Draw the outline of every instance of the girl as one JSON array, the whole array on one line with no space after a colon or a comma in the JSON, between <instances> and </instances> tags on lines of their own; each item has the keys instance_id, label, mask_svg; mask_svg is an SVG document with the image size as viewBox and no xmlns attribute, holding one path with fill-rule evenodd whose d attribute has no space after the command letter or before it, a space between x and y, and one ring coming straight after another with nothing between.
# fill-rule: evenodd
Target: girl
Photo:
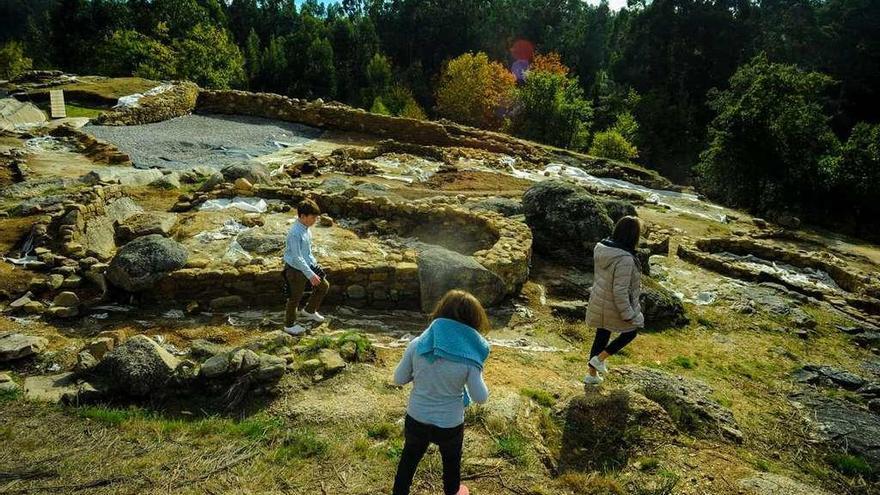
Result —
<instances>
[{"instance_id":1,"label":"girl","mask_svg":"<svg viewBox=\"0 0 880 495\"><path fill-rule=\"evenodd\" d=\"M641 266L635 252L641 232L641 222L636 216L625 216L616 223L611 237L596 244L594 251L594 280L587 312L587 324L598 329L590 352L589 373L583 380L587 385L599 385L605 380L600 376L608 371L604 363L607 358L619 351L637 336L637 329L644 326L644 317L639 303ZM620 334L609 344L611 332Z\"/></svg>"},{"instance_id":2,"label":"girl","mask_svg":"<svg viewBox=\"0 0 880 495\"><path fill-rule=\"evenodd\" d=\"M393 495L408 495L417 466L431 443L437 444L442 458L444 495L469 495L469 489L460 483L464 419L464 410L471 399L482 404L488 399L488 390L482 376L482 367L490 351L489 343L479 334L489 329L488 317L480 302L468 292L451 289L438 303L432 317L432 322L424 332L410 343L394 373L394 383L401 386L413 381L413 388L408 402L404 431L405 441L393 487Z\"/></svg>"}]
</instances>

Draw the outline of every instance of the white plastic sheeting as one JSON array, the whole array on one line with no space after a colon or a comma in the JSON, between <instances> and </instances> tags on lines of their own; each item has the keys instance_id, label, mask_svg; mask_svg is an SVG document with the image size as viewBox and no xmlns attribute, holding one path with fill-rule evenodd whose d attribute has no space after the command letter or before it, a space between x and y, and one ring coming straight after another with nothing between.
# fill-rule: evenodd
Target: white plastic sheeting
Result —
<instances>
[{"instance_id":1,"label":"white plastic sheeting","mask_svg":"<svg viewBox=\"0 0 880 495\"><path fill-rule=\"evenodd\" d=\"M255 213L265 213L269 207L266 201L260 198L246 197L235 197L231 199L224 198L205 201L199 208L200 211L221 211L230 208L235 208L243 211Z\"/></svg>"},{"instance_id":2,"label":"white plastic sheeting","mask_svg":"<svg viewBox=\"0 0 880 495\"><path fill-rule=\"evenodd\" d=\"M117 104L112 108L117 109L121 109L134 108L138 107L141 99L146 96L151 96L160 94L172 88L173 84L163 84L153 88L143 93L137 93L120 97Z\"/></svg>"}]
</instances>

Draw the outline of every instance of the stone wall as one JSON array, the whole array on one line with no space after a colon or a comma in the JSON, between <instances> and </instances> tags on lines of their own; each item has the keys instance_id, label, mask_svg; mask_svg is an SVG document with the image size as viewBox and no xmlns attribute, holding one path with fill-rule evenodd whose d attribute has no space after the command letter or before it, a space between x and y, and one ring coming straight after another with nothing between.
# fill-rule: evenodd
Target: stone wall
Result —
<instances>
[{"instance_id":1,"label":"stone wall","mask_svg":"<svg viewBox=\"0 0 880 495\"><path fill-rule=\"evenodd\" d=\"M474 236L473 243L482 247L471 255L475 260L502 280L508 295L517 293L528 277L531 254L531 233L526 225L493 212L473 211L461 205L423 200L395 203L384 197L360 197L354 189L337 193L259 185L254 188L253 195L268 199L280 199L292 205L307 197L316 201L322 210L336 217L386 222L404 236L417 226L429 226L441 234ZM420 287L416 251L410 248L401 256L391 256L380 264L366 261L362 264L348 262L325 265L331 285L328 302L370 307L420 309ZM159 282L145 297L149 299L182 302L195 301L206 303L217 297L240 295L246 304L257 300L260 304L279 303L283 300L281 266L280 262L264 265L248 265L240 267L207 268L189 267L171 273ZM234 196L242 193L229 186L223 186L210 193L182 197L176 211L190 209L209 199Z\"/></svg>"},{"instance_id":2,"label":"stone wall","mask_svg":"<svg viewBox=\"0 0 880 495\"><path fill-rule=\"evenodd\" d=\"M267 93L254 93L230 90L201 90L195 110L199 112L248 115L294 122L321 128L367 133L412 143L437 146L457 146L481 149L520 157L533 162L545 162L549 155L544 149L529 142L503 134L481 130L448 122L420 120L375 114L337 103L325 103L321 100L308 101Z\"/></svg>"},{"instance_id":3,"label":"stone wall","mask_svg":"<svg viewBox=\"0 0 880 495\"><path fill-rule=\"evenodd\" d=\"M171 89L155 95L143 97L139 102L138 106L104 113L96 119L96 123L102 125L138 125L163 121L188 114L194 110L199 93L199 87L192 82L181 82L173 85Z\"/></svg>"},{"instance_id":4,"label":"stone wall","mask_svg":"<svg viewBox=\"0 0 880 495\"><path fill-rule=\"evenodd\" d=\"M114 145L106 141L98 139L87 133L69 126L58 126L50 132L51 137L64 138L71 140L76 145L79 152L80 152L96 163L101 163L111 165L132 165L131 159L129 155L121 151Z\"/></svg>"}]
</instances>

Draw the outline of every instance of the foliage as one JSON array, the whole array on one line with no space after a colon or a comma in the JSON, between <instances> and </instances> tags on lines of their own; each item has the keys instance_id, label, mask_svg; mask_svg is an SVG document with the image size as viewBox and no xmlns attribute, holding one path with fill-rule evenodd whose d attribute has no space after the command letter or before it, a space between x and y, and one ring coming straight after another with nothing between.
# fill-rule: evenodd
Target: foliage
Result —
<instances>
[{"instance_id":1,"label":"foliage","mask_svg":"<svg viewBox=\"0 0 880 495\"><path fill-rule=\"evenodd\" d=\"M376 97L373 102L372 106L371 106L369 112L384 115L391 115L391 113L385 105L381 97Z\"/></svg>"},{"instance_id":2,"label":"foliage","mask_svg":"<svg viewBox=\"0 0 880 495\"><path fill-rule=\"evenodd\" d=\"M849 138L843 146L839 163L835 173L834 183L840 198L848 198L844 210L851 205L855 208L854 216L858 218L876 218L880 211L880 205L877 200L880 189L880 124L859 123L854 128Z\"/></svg>"},{"instance_id":3,"label":"foliage","mask_svg":"<svg viewBox=\"0 0 880 495\"><path fill-rule=\"evenodd\" d=\"M441 73L437 93L437 110L440 115L465 124L492 129L500 128L509 105L515 84L515 79L512 73L499 63L490 61L487 55L481 52L475 54L468 52L450 60Z\"/></svg>"},{"instance_id":4,"label":"foliage","mask_svg":"<svg viewBox=\"0 0 880 495\"><path fill-rule=\"evenodd\" d=\"M803 211L816 204L828 190L833 173L839 144L828 123L828 119L823 112L821 96L832 81L821 73L803 71L792 65L771 63L765 55L759 55L738 70L730 81L730 89L711 94L710 105L717 113L709 128L710 145L702 155L698 170L706 191L723 202L762 213L791 208Z\"/></svg>"},{"instance_id":5,"label":"foliage","mask_svg":"<svg viewBox=\"0 0 880 495\"><path fill-rule=\"evenodd\" d=\"M171 44L177 53L177 77L189 79L203 86L215 88L227 88L231 86L238 86L244 82L244 61L241 51L232 41L226 31L209 24L198 24L182 39L176 40Z\"/></svg>"},{"instance_id":6,"label":"foliage","mask_svg":"<svg viewBox=\"0 0 880 495\"><path fill-rule=\"evenodd\" d=\"M33 63L32 59L25 56L21 42L10 41L0 46L0 79L11 79L24 71L31 69Z\"/></svg>"},{"instance_id":7,"label":"foliage","mask_svg":"<svg viewBox=\"0 0 880 495\"><path fill-rule=\"evenodd\" d=\"M592 114L591 103L584 98L584 94L576 79L554 73L537 71L529 71L522 87L516 91L516 108L512 121L512 129L514 133L525 138L540 141L558 146L579 149L586 145Z\"/></svg>"},{"instance_id":8,"label":"foliage","mask_svg":"<svg viewBox=\"0 0 880 495\"><path fill-rule=\"evenodd\" d=\"M607 130L609 131L599 132L593 137L593 141L589 150L590 155L623 161L629 161L635 159L638 155L637 149L627 141L625 137L619 132L615 130Z\"/></svg>"},{"instance_id":9,"label":"foliage","mask_svg":"<svg viewBox=\"0 0 880 495\"><path fill-rule=\"evenodd\" d=\"M133 75L150 79L169 79L176 75L176 55L172 49L156 40L132 30L121 30L113 32L103 46L101 52L101 72L113 76L120 76Z\"/></svg>"},{"instance_id":10,"label":"foliage","mask_svg":"<svg viewBox=\"0 0 880 495\"><path fill-rule=\"evenodd\" d=\"M547 54L537 54L529 66L529 71L542 72L547 72L563 76L567 76L570 72L570 68L564 65L559 54L555 52L551 52Z\"/></svg>"}]
</instances>

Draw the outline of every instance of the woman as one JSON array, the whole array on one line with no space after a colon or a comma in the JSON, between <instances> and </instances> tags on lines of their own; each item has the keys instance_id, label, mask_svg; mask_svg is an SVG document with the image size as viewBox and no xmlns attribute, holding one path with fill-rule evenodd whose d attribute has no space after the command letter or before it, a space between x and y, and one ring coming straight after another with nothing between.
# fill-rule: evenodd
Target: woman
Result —
<instances>
[{"instance_id":1,"label":"woman","mask_svg":"<svg viewBox=\"0 0 880 495\"><path fill-rule=\"evenodd\" d=\"M446 293L437 306L432 316L432 322L424 332L410 343L394 373L394 383L401 386L413 381L413 388L408 402L404 431L405 441L393 487L393 495L408 495L417 466L431 443L437 444L442 458L444 495L468 495L468 488L460 484L464 418L464 410L471 398L478 403L484 403L488 398L488 390L483 380L482 369L490 350L488 342L479 334L488 330L489 324L486 313L479 301L472 294L459 290L453 290Z\"/></svg>"},{"instance_id":2,"label":"woman","mask_svg":"<svg viewBox=\"0 0 880 495\"><path fill-rule=\"evenodd\" d=\"M620 219L615 226L611 237L596 244L594 251L594 280L587 312L587 324L598 329L590 353L589 374L585 376L584 382L589 385L598 385L604 381L602 374L607 373L606 360L632 341L637 336L638 328L644 327L644 316L639 305L641 265L635 252L641 232L641 222L637 217L627 216ZM609 345L609 340L613 331L617 336Z\"/></svg>"}]
</instances>

